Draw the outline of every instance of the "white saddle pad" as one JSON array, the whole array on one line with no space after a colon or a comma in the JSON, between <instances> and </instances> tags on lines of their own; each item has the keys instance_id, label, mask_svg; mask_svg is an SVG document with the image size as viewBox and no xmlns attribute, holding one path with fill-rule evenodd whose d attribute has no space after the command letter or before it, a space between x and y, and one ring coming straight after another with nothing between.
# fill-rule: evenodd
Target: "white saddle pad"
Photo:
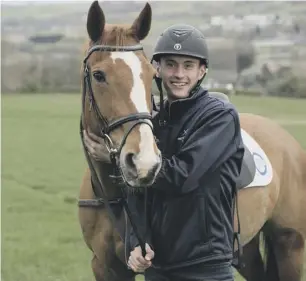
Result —
<instances>
[{"instance_id":1,"label":"white saddle pad","mask_svg":"<svg viewBox=\"0 0 306 281\"><path fill-rule=\"evenodd\" d=\"M256 170L255 176L252 182L247 186L244 188L259 186L265 186L272 182L273 175L273 171L271 163L269 159L266 154L260 146L247 132L242 129L241 130L242 138L245 145L247 146L251 153L255 162Z\"/></svg>"}]
</instances>

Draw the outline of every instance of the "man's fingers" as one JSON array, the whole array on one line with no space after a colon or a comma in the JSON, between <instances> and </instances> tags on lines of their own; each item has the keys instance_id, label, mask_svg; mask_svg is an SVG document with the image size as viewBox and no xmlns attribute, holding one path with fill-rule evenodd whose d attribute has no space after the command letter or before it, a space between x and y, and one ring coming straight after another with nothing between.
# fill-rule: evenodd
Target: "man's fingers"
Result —
<instances>
[{"instance_id":1,"label":"man's fingers","mask_svg":"<svg viewBox=\"0 0 306 281\"><path fill-rule=\"evenodd\" d=\"M151 253L147 253L145 257L145 259L147 262L152 260L154 257L154 252L149 252Z\"/></svg>"},{"instance_id":2,"label":"man's fingers","mask_svg":"<svg viewBox=\"0 0 306 281\"><path fill-rule=\"evenodd\" d=\"M89 132L88 133L84 130L83 129L84 140L85 140L90 143L93 145L91 146L97 146L97 142L99 143L101 140L102 142L102 138L100 138L94 134Z\"/></svg>"},{"instance_id":3,"label":"man's fingers","mask_svg":"<svg viewBox=\"0 0 306 281\"><path fill-rule=\"evenodd\" d=\"M135 265L138 266L146 266L148 265L148 261L146 261L142 255L140 254L142 253L137 254L135 253L131 255L129 260Z\"/></svg>"},{"instance_id":4,"label":"man's fingers","mask_svg":"<svg viewBox=\"0 0 306 281\"><path fill-rule=\"evenodd\" d=\"M84 136L84 142L86 146L92 154L97 148L98 146L98 144L92 140L91 139L86 133L85 131Z\"/></svg>"},{"instance_id":5,"label":"man's fingers","mask_svg":"<svg viewBox=\"0 0 306 281\"><path fill-rule=\"evenodd\" d=\"M84 143L86 148L89 153L92 153L93 151L91 146L86 137L84 137Z\"/></svg>"},{"instance_id":6,"label":"man's fingers","mask_svg":"<svg viewBox=\"0 0 306 281\"><path fill-rule=\"evenodd\" d=\"M155 253L154 252L149 245L149 244L146 243L145 248L146 246L146 251L145 260L147 261L151 261L154 257Z\"/></svg>"},{"instance_id":7,"label":"man's fingers","mask_svg":"<svg viewBox=\"0 0 306 281\"><path fill-rule=\"evenodd\" d=\"M94 152L94 149L91 142L87 139L89 138L84 137L84 143L88 152L91 154L95 153Z\"/></svg>"},{"instance_id":8,"label":"man's fingers","mask_svg":"<svg viewBox=\"0 0 306 281\"><path fill-rule=\"evenodd\" d=\"M136 260L140 266L150 266L150 261L146 260L143 256L138 256L136 259Z\"/></svg>"},{"instance_id":9,"label":"man's fingers","mask_svg":"<svg viewBox=\"0 0 306 281\"><path fill-rule=\"evenodd\" d=\"M99 143L102 143L103 141L103 139L99 137L92 132L91 133L90 129L88 129L88 136L94 140Z\"/></svg>"},{"instance_id":10,"label":"man's fingers","mask_svg":"<svg viewBox=\"0 0 306 281\"><path fill-rule=\"evenodd\" d=\"M148 259L146 259L142 256L142 252L140 246L137 247L132 251L128 261L128 266L135 272L143 272L152 265L151 261L151 257L154 256L154 253L149 246L148 244L146 247L147 252L147 256L149 253Z\"/></svg>"},{"instance_id":11,"label":"man's fingers","mask_svg":"<svg viewBox=\"0 0 306 281\"><path fill-rule=\"evenodd\" d=\"M128 262L128 266L135 272L143 272L146 268L147 270L148 266L144 266L140 264L136 261L134 260L130 257L129 261Z\"/></svg>"},{"instance_id":12,"label":"man's fingers","mask_svg":"<svg viewBox=\"0 0 306 281\"><path fill-rule=\"evenodd\" d=\"M137 267L146 268L151 266L151 261L145 259L142 255L141 248L137 246L131 254L129 258L129 262L135 266Z\"/></svg>"},{"instance_id":13,"label":"man's fingers","mask_svg":"<svg viewBox=\"0 0 306 281\"><path fill-rule=\"evenodd\" d=\"M138 265L139 266L132 264L130 264L129 267L135 272L143 272L148 268L146 267L142 267Z\"/></svg>"},{"instance_id":14,"label":"man's fingers","mask_svg":"<svg viewBox=\"0 0 306 281\"><path fill-rule=\"evenodd\" d=\"M88 136L85 130L83 132L84 139L84 143L87 145L85 146L89 148L90 144L89 146L89 141L90 141Z\"/></svg>"}]
</instances>

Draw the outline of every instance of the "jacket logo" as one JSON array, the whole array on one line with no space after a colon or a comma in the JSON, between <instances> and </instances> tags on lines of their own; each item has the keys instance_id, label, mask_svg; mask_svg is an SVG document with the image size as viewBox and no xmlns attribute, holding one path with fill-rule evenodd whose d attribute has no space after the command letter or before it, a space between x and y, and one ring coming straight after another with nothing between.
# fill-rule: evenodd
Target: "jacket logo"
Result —
<instances>
[{"instance_id":1,"label":"jacket logo","mask_svg":"<svg viewBox=\"0 0 306 281\"><path fill-rule=\"evenodd\" d=\"M184 130L183 131L181 135L178 135L180 136L176 139L180 142L183 142L187 134L188 130L186 129Z\"/></svg>"}]
</instances>

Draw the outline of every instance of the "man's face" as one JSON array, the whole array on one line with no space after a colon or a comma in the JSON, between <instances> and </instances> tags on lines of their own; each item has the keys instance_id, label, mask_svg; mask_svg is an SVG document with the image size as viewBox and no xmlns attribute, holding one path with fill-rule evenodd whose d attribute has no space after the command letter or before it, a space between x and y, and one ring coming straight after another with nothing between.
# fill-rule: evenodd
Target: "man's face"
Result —
<instances>
[{"instance_id":1,"label":"man's face","mask_svg":"<svg viewBox=\"0 0 306 281\"><path fill-rule=\"evenodd\" d=\"M206 71L205 65L200 65L200 60L198 59L186 56L181 56L169 55L161 58L157 68L158 75L163 81L164 86L167 92L168 97L169 101L183 98L187 98L191 89L195 86L198 80L202 78Z\"/></svg>"}]
</instances>

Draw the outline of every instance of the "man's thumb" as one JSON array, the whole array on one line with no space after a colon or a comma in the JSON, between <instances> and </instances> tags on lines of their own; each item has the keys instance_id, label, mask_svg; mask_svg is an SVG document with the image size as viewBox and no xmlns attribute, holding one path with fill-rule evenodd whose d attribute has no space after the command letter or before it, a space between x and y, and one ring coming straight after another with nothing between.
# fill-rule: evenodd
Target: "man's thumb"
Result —
<instances>
[{"instance_id":1,"label":"man's thumb","mask_svg":"<svg viewBox=\"0 0 306 281\"><path fill-rule=\"evenodd\" d=\"M145 259L148 261L152 260L154 257L154 252L148 244L146 244L146 254Z\"/></svg>"}]
</instances>

